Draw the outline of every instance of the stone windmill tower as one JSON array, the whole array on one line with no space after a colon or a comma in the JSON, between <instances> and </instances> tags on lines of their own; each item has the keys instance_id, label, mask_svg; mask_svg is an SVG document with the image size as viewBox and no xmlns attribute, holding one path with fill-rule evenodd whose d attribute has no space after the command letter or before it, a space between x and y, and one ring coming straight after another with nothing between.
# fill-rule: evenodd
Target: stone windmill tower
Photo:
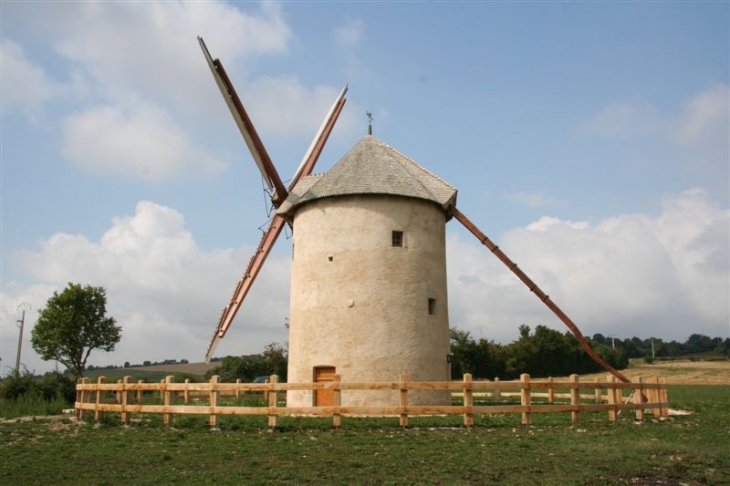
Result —
<instances>
[{"instance_id":1,"label":"stone windmill tower","mask_svg":"<svg viewBox=\"0 0 730 486\"><path fill-rule=\"evenodd\" d=\"M277 211L294 225L289 350L289 382L325 381L336 372L345 382L395 381L403 370L414 381L441 381L450 379L448 366L449 340L445 246L445 225L456 199L456 190L400 153L370 135L360 140L327 174L302 178ZM355 405L398 400L393 392L365 392L359 393L343 394L343 404ZM288 404L310 406L317 398L306 392L288 392ZM448 395L433 393L413 394L412 403L431 403L448 400Z\"/></svg>"},{"instance_id":2,"label":"stone windmill tower","mask_svg":"<svg viewBox=\"0 0 730 486\"><path fill-rule=\"evenodd\" d=\"M292 270L288 380L293 383L331 380L335 372L345 381L394 381L404 370L412 381L443 381L448 379L449 336L445 250L445 223L453 217L458 220L522 280L574 333L583 348L592 358L623 381L629 381L596 354L575 325L529 277L456 208L456 190L402 154L369 135L362 139L325 175L309 176L345 103L346 86L332 106L288 187L284 186L220 61L211 57L202 39L198 40L222 94L271 193L272 206L277 210L229 303L224 309L205 357L210 361L218 341L223 338L285 224L293 226L294 244ZM397 405L398 396L391 392L343 392L342 405ZM325 405L323 397L307 392L288 392L287 406ZM409 403L437 405L451 400L446 392L409 393Z\"/></svg>"}]
</instances>

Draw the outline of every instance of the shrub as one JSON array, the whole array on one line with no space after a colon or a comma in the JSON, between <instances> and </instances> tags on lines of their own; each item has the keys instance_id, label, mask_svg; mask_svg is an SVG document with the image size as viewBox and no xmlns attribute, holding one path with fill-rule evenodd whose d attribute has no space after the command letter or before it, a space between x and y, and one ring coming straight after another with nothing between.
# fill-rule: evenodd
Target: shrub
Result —
<instances>
[{"instance_id":1,"label":"shrub","mask_svg":"<svg viewBox=\"0 0 730 486\"><path fill-rule=\"evenodd\" d=\"M45 374L38 384L44 399L49 400L60 399L71 405L75 400L76 395L75 386L75 381L69 376L56 371Z\"/></svg>"},{"instance_id":2,"label":"shrub","mask_svg":"<svg viewBox=\"0 0 730 486\"><path fill-rule=\"evenodd\" d=\"M7 400L16 400L25 395L36 394L40 392L37 382L33 374L26 369L25 368L22 372L15 370L0 383L0 397L1 397Z\"/></svg>"}]
</instances>

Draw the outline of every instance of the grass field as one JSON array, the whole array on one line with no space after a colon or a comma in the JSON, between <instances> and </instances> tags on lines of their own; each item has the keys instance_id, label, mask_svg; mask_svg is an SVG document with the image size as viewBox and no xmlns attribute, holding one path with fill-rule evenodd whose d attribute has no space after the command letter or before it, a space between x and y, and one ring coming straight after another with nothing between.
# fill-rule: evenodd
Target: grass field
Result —
<instances>
[{"instance_id":1,"label":"grass field","mask_svg":"<svg viewBox=\"0 0 730 486\"><path fill-rule=\"evenodd\" d=\"M652 363L634 362L627 375L664 376L672 382L700 381L720 386L669 386L670 407L690 414L636 422L633 414L624 413L612 424L604 414L583 413L580 424L570 424L570 414L534 414L532 426L521 426L519 414L475 417L475 427L463 428L460 417L410 418L410 428L400 429L397 418L363 419L345 417L342 430L332 430L331 419L282 417L275 432L268 432L265 417L221 417L219 430L209 430L206 417L179 416L173 428L163 426L159 416L138 416L131 427L124 427L113 413L100 423L78 421L68 416L0 420L0 485L65 484L334 484L531 484L722 485L730 482L730 363L726 362L692 362ZM150 371L166 374L182 371L166 369Z\"/></svg>"},{"instance_id":2,"label":"grass field","mask_svg":"<svg viewBox=\"0 0 730 486\"><path fill-rule=\"evenodd\" d=\"M204 417L179 417L174 428L164 427L157 416L124 428L113 415L100 424L64 418L31 419L0 422L0 484L206 484L639 484L730 484L730 386L672 386L669 393L673 408L688 410L692 414L636 423L632 414L623 414L616 423L610 423L604 414L584 414L581 424L571 425L569 414L536 415L532 426L521 426L519 415L497 415L477 418L475 428L461 428L459 417L413 418L409 429L400 429L395 418L369 419L345 418L343 430L333 431L329 419L283 418L276 432L268 433L264 417L222 417L219 431L209 431Z\"/></svg>"}]
</instances>

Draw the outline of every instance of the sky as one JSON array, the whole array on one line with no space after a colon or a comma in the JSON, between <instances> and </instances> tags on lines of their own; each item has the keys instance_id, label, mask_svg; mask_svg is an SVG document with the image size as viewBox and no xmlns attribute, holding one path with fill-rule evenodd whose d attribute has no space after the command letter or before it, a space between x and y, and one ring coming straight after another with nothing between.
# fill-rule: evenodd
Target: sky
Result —
<instances>
[{"instance_id":1,"label":"sky","mask_svg":"<svg viewBox=\"0 0 730 486\"><path fill-rule=\"evenodd\" d=\"M34 372L53 370L56 363L42 361L29 344L30 332L48 298L71 282L105 287L108 312L122 328L122 339L113 353L93 352L88 363L96 366L173 359L202 360L219 317L260 238L271 210L260 176L211 75L196 38L202 35L214 58L221 59L282 178L291 177L338 91L348 83L348 101L314 172L325 172L368 132L366 112L372 112L374 135L459 189L457 207L514 260L586 334L685 341L693 332L723 338L730 334L730 87L730 10L728 2L175 2L22 2L0 1L0 164L1 188L0 375L15 366L21 309L27 307L21 364ZM507 343L517 338L519 324L566 329L507 269L455 220L446 224L450 324L476 337ZM259 353L268 342L286 343L292 230L286 229L216 354L220 356Z\"/></svg>"}]
</instances>

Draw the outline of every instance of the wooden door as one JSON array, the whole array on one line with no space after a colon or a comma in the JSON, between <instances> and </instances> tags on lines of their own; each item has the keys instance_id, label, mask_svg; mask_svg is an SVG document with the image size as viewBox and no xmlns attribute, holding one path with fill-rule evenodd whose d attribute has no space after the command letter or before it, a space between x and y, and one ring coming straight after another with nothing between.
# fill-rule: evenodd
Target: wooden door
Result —
<instances>
[{"instance_id":1,"label":"wooden door","mask_svg":"<svg viewBox=\"0 0 730 486\"><path fill-rule=\"evenodd\" d=\"M336 371L335 367L329 366L320 366L314 368L314 382L333 382ZM334 392L331 390L316 390L314 396L314 406L334 406Z\"/></svg>"}]
</instances>

